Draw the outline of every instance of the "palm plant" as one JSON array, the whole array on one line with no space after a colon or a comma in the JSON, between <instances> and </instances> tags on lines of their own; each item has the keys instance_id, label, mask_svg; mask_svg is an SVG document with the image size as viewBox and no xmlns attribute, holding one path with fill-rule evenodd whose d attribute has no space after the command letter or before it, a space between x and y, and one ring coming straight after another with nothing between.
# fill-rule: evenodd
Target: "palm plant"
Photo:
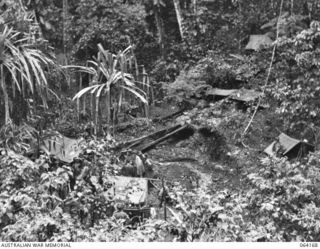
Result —
<instances>
[{"instance_id":1,"label":"palm plant","mask_svg":"<svg viewBox=\"0 0 320 249\"><path fill-rule=\"evenodd\" d=\"M51 66L55 66L54 60L44 53L33 44L30 37L24 33L19 32L5 25L0 40L0 49L2 61L0 68L1 86L4 99L5 109L5 124L7 124L10 119L9 96L16 96L16 90L25 98L32 96L33 98L40 97L44 106L47 107L47 103L46 100L49 92L56 96L48 87L48 83L46 78L45 71ZM8 89L12 89L12 94L10 94Z\"/></svg>"},{"instance_id":2,"label":"palm plant","mask_svg":"<svg viewBox=\"0 0 320 249\"><path fill-rule=\"evenodd\" d=\"M95 134L97 134L97 130L100 98L102 95L106 95L107 122L108 134L110 134L111 104L111 89L118 96L113 96L118 102L118 110L120 110L124 97L124 90L128 91L136 97L146 105L148 105L147 94L136 85L139 84L147 84L144 82L139 82L135 80L133 75L129 72L130 68L132 69L135 62L131 45L124 50L115 55L104 49L102 45L98 43L98 55L93 61L89 61L90 67L81 67L84 71L93 75L92 80L89 86L81 90L74 96L73 100L77 100L86 94L90 93L95 99Z\"/></svg>"}]
</instances>

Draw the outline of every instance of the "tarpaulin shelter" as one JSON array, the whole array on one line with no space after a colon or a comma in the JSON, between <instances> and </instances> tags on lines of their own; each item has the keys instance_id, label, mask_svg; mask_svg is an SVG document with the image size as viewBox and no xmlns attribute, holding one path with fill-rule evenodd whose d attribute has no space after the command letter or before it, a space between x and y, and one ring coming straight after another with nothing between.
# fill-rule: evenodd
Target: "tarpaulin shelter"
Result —
<instances>
[{"instance_id":1,"label":"tarpaulin shelter","mask_svg":"<svg viewBox=\"0 0 320 249\"><path fill-rule=\"evenodd\" d=\"M310 152L314 150L314 146L307 142L301 140L295 139L283 133L281 133L274 142L273 142L263 151L267 154L271 156L285 156L289 158L290 159L303 156Z\"/></svg>"},{"instance_id":2,"label":"tarpaulin shelter","mask_svg":"<svg viewBox=\"0 0 320 249\"><path fill-rule=\"evenodd\" d=\"M209 89L206 93L208 95L218 96L227 97L233 94L238 90L236 89L225 89L215 88L211 88L213 89Z\"/></svg>"},{"instance_id":3,"label":"tarpaulin shelter","mask_svg":"<svg viewBox=\"0 0 320 249\"><path fill-rule=\"evenodd\" d=\"M245 89L238 89L238 90L231 94L231 99L237 100L245 102L253 101L258 98L261 94L261 92L253 91L255 90Z\"/></svg>"},{"instance_id":4,"label":"tarpaulin shelter","mask_svg":"<svg viewBox=\"0 0 320 249\"><path fill-rule=\"evenodd\" d=\"M80 141L81 140L68 138L58 133L56 133L44 140L42 145L40 147L43 151L49 155L55 156L58 159L64 162L69 163L73 162L74 158L78 157L82 150L80 146Z\"/></svg>"},{"instance_id":5,"label":"tarpaulin shelter","mask_svg":"<svg viewBox=\"0 0 320 249\"><path fill-rule=\"evenodd\" d=\"M264 35L250 35L249 41L245 48L247 50L252 50L256 51L262 48L262 47L267 45L271 45L273 42L270 37L266 34L262 34Z\"/></svg>"},{"instance_id":6,"label":"tarpaulin shelter","mask_svg":"<svg viewBox=\"0 0 320 249\"><path fill-rule=\"evenodd\" d=\"M215 96L226 97L230 97L230 99L236 100L244 102L254 101L256 99L261 95L261 92L259 92L249 89L243 89L245 88L239 89L227 89L213 88L209 90L208 90L206 94L209 96Z\"/></svg>"},{"instance_id":7,"label":"tarpaulin shelter","mask_svg":"<svg viewBox=\"0 0 320 249\"><path fill-rule=\"evenodd\" d=\"M148 195L148 180L144 178L139 178L119 176L108 176L108 182L113 185L107 190L105 194L108 199L122 201L128 204L133 204L137 205L145 203Z\"/></svg>"}]
</instances>

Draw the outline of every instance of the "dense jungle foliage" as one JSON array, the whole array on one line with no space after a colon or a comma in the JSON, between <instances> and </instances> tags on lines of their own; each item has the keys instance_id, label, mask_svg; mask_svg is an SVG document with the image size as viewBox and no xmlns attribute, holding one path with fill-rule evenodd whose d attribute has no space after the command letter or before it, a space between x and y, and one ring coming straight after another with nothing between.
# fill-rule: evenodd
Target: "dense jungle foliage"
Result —
<instances>
[{"instance_id":1,"label":"dense jungle foliage","mask_svg":"<svg viewBox=\"0 0 320 249\"><path fill-rule=\"evenodd\" d=\"M61 242L160 241L203 242L250 241L320 241L320 154L319 150L320 126L320 3L316 0L52 0L0 0L0 241L52 241ZM114 175L148 179L148 201L138 205L129 204L129 210L138 210L136 214L128 210L128 203L108 195ZM282 132L294 138L290 148L282 144ZM273 155L267 155L264 150L273 142ZM140 189L135 185L125 190L129 195ZM149 215L141 215L142 210L148 210Z\"/></svg>"}]
</instances>

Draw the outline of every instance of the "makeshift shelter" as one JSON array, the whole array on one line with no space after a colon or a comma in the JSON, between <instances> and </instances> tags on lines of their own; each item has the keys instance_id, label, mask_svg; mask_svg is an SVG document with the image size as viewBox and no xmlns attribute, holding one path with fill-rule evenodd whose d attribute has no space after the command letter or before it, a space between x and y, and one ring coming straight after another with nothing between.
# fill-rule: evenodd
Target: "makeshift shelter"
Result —
<instances>
[{"instance_id":1,"label":"makeshift shelter","mask_svg":"<svg viewBox=\"0 0 320 249\"><path fill-rule=\"evenodd\" d=\"M267 154L271 156L285 156L291 159L303 156L310 152L314 150L314 146L307 142L300 140L294 139L283 133L281 133L274 142L273 142L263 151Z\"/></svg>"},{"instance_id":2,"label":"makeshift shelter","mask_svg":"<svg viewBox=\"0 0 320 249\"><path fill-rule=\"evenodd\" d=\"M206 95L219 96L223 97L227 97L236 92L238 90L236 89L225 89L215 88L211 88L213 89L209 89L206 93Z\"/></svg>"},{"instance_id":3,"label":"makeshift shelter","mask_svg":"<svg viewBox=\"0 0 320 249\"><path fill-rule=\"evenodd\" d=\"M109 183L113 185L105 192L106 198L114 200L122 201L128 204L140 205L145 203L148 195L148 183L147 179L143 178L139 178L119 176L109 176L108 179Z\"/></svg>"},{"instance_id":4,"label":"makeshift shelter","mask_svg":"<svg viewBox=\"0 0 320 249\"><path fill-rule=\"evenodd\" d=\"M73 162L74 158L78 157L82 150L80 147L80 140L68 138L58 133L57 133L53 135L44 140L42 145L40 147L43 151L49 155L55 156L58 159L64 162L69 163Z\"/></svg>"},{"instance_id":5,"label":"makeshift shelter","mask_svg":"<svg viewBox=\"0 0 320 249\"><path fill-rule=\"evenodd\" d=\"M240 89L231 94L231 99L237 100L245 102L253 101L258 98L262 94L259 92L257 92L253 90L244 89Z\"/></svg>"},{"instance_id":6,"label":"makeshift shelter","mask_svg":"<svg viewBox=\"0 0 320 249\"><path fill-rule=\"evenodd\" d=\"M273 42L269 36L267 35L269 34L264 34L262 35L250 35L249 41L245 48L245 50L252 50L256 51L260 49L264 46L269 45L271 45Z\"/></svg>"},{"instance_id":7,"label":"makeshift shelter","mask_svg":"<svg viewBox=\"0 0 320 249\"><path fill-rule=\"evenodd\" d=\"M253 101L258 98L261 94L260 92L255 92L257 91L241 88L243 89L224 89L214 88L209 90L208 90L206 94L209 96L211 95L211 96L230 97L230 99L231 99L243 102L246 102Z\"/></svg>"}]
</instances>

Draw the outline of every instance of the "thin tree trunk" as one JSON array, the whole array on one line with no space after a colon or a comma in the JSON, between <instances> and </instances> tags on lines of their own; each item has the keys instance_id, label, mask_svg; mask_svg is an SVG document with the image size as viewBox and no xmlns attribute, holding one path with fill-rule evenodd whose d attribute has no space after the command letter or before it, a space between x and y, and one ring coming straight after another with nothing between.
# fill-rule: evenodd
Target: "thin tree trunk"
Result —
<instances>
[{"instance_id":1,"label":"thin tree trunk","mask_svg":"<svg viewBox=\"0 0 320 249\"><path fill-rule=\"evenodd\" d=\"M62 40L63 44L63 52L66 57L66 46L67 38L66 27L65 23L67 19L68 11L68 0L63 0L63 42ZM67 60L66 63L67 65Z\"/></svg>"},{"instance_id":2,"label":"thin tree trunk","mask_svg":"<svg viewBox=\"0 0 320 249\"><path fill-rule=\"evenodd\" d=\"M16 97L16 85L13 81L12 88L12 89L13 99L17 98Z\"/></svg>"},{"instance_id":3,"label":"thin tree trunk","mask_svg":"<svg viewBox=\"0 0 320 249\"><path fill-rule=\"evenodd\" d=\"M86 94L83 98L83 102L82 111L85 116L86 114L86 101L87 97Z\"/></svg>"},{"instance_id":4,"label":"thin tree trunk","mask_svg":"<svg viewBox=\"0 0 320 249\"><path fill-rule=\"evenodd\" d=\"M77 98L77 109L78 119L78 123L80 120L80 116L81 112L80 107L80 98ZM80 72L79 83L79 91L83 90L82 89L82 79L81 74Z\"/></svg>"},{"instance_id":5,"label":"thin tree trunk","mask_svg":"<svg viewBox=\"0 0 320 249\"><path fill-rule=\"evenodd\" d=\"M147 118L147 122L149 125L149 87L147 83L147 74L144 66L143 65L142 71L143 77L142 75L143 89L144 90L146 94L146 98L147 102L145 105L145 117Z\"/></svg>"},{"instance_id":6,"label":"thin tree trunk","mask_svg":"<svg viewBox=\"0 0 320 249\"><path fill-rule=\"evenodd\" d=\"M239 33L238 48L239 52L241 51L241 47L242 33L242 10L241 1L239 1L239 8L238 6L239 10L239 18L241 18L241 20L239 24Z\"/></svg>"},{"instance_id":7,"label":"thin tree trunk","mask_svg":"<svg viewBox=\"0 0 320 249\"><path fill-rule=\"evenodd\" d=\"M180 34L181 40L184 40L183 28L182 21L183 23L182 18L182 17L180 5L180 1L178 0L173 0L174 5L176 14L177 20L179 27Z\"/></svg>"},{"instance_id":8,"label":"thin tree trunk","mask_svg":"<svg viewBox=\"0 0 320 249\"><path fill-rule=\"evenodd\" d=\"M99 124L98 125L99 121L98 123L99 119L99 101L100 97L98 96L96 96L95 109L95 136L99 135L98 134L98 126Z\"/></svg>"},{"instance_id":9,"label":"thin tree trunk","mask_svg":"<svg viewBox=\"0 0 320 249\"><path fill-rule=\"evenodd\" d=\"M119 116L121 112L122 106L124 95L124 90L122 87L120 90L119 100L117 105L116 118L116 123L114 124L118 124L119 120Z\"/></svg>"},{"instance_id":10,"label":"thin tree trunk","mask_svg":"<svg viewBox=\"0 0 320 249\"><path fill-rule=\"evenodd\" d=\"M9 100L7 90L5 81L5 77L4 73L3 64L1 66L1 86L3 94L5 107L5 124L8 124L10 120L9 104Z\"/></svg>"},{"instance_id":11,"label":"thin tree trunk","mask_svg":"<svg viewBox=\"0 0 320 249\"><path fill-rule=\"evenodd\" d=\"M90 112L91 118L92 121L94 117L94 107L93 103L94 99L93 97L93 93L90 93L90 110L91 114Z\"/></svg>"},{"instance_id":12,"label":"thin tree trunk","mask_svg":"<svg viewBox=\"0 0 320 249\"><path fill-rule=\"evenodd\" d=\"M142 90L146 92L146 71L144 65L141 65L142 69L142 80L141 80L143 84L142 85Z\"/></svg>"},{"instance_id":13,"label":"thin tree trunk","mask_svg":"<svg viewBox=\"0 0 320 249\"><path fill-rule=\"evenodd\" d=\"M195 25L197 33L198 32L200 32L199 21L198 13L198 9L197 0L193 0L193 10L195 19L194 19L195 21Z\"/></svg>"},{"instance_id":14,"label":"thin tree trunk","mask_svg":"<svg viewBox=\"0 0 320 249\"><path fill-rule=\"evenodd\" d=\"M110 120L111 112L111 105L110 92L110 88L108 88L106 92L106 100L107 116L107 135L110 136L111 134Z\"/></svg>"},{"instance_id":15,"label":"thin tree trunk","mask_svg":"<svg viewBox=\"0 0 320 249\"><path fill-rule=\"evenodd\" d=\"M112 116L112 134L114 138L115 135L115 124L117 116L118 110L118 103L117 99L113 101L112 102L112 111L113 109Z\"/></svg>"},{"instance_id":16,"label":"thin tree trunk","mask_svg":"<svg viewBox=\"0 0 320 249\"><path fill-rule=\"evenodd\" d=\"M197 12L197 0L193 0L193 5L194 13L196 16Z\"/></svg>"},{"instance_id":17,"label":"thin tree trunk","mask_svg":"<svg viewBox=\"0 0 320 249\"><path fill-rule=\"evenodd\" d=\"M162 58L166 57L165 56L164 36L163 23L163 19L162 21L160 9L161 8L160 5L157 5L153 8L155 8L155 15L156 23L158 31L159 41L160 49Z\"/></svg>"},{"instance_id":18,"label":"thin tree trunk","mask_svg":"<svg viewBox=\"0 0 320 249\"><path fill-rule=\"evenodd\" d=\"M167 195L166 191L164 178L162 178L162 192L163 190L162 195L162 201L164 205L163 204L164 214L164 219L166 222L167 218L166 205L166 193Z\"/></svg>"},{"instance_id":19,"label":"thin tree trunk","mask_svg":"<svg viewBox=\"0 0 320 249\"><path fill-rule=\"evenodd\" d=\"M155 104L155 101L154 88L152 84L152 81L150 81L150 77L148 75L147 82L149 86L151 99L150 100L152 106L156 105Z\"/></svg>"}]
</instances>

